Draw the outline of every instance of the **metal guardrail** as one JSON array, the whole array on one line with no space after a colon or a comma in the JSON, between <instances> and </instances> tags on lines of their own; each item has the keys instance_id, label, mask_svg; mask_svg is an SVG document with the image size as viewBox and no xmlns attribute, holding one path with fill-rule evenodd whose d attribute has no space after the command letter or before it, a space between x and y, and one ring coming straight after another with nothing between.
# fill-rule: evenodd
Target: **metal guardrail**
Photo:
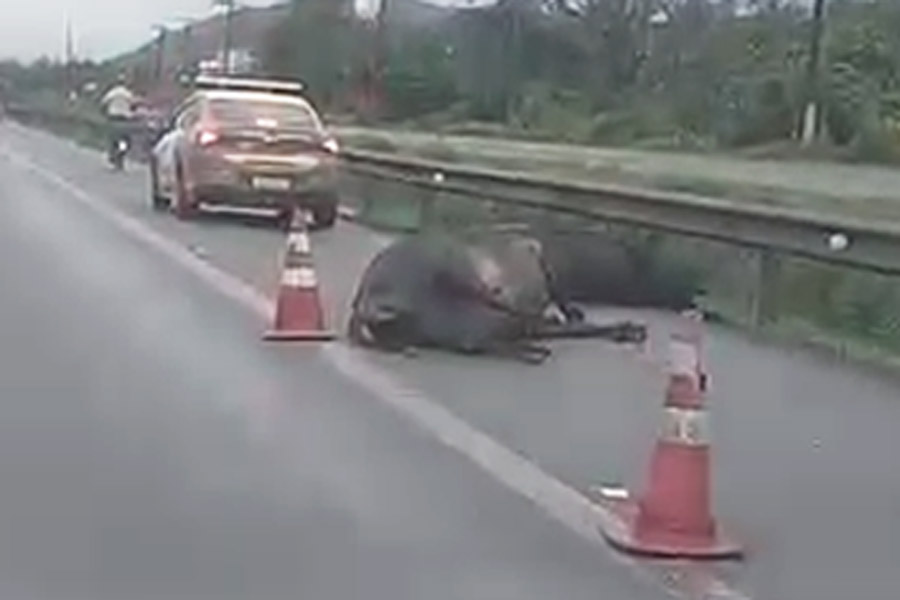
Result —
<instances>
[{"instance_id":1,"label":"metal guardrail","mask_svg":"<svg viewBox=\"0 0 900 600\"><path fill-rule=\"evenodd\" d=\"M795 255L884 274L900 274L900 223L868 221L809 211L765 206L682 193L649 190L574 181L562 182L528 174L498 171L365 151L346 149L341 153L347 169L355 175L401 183L433 192L446 192L528 207L564 212L594 219L638 226L683 235L698 237L762 250Z\"/></svg>"},{"instance_id":2,"label":"metal guardrail","mask_svg":"<svg viewBox=\"0 0 900 600\"><path fill-rule=\"evenodd\" d=\"M900 275L900 223L870 221L824 213L768 206L689 194L574 181L564 182L534 175L450 164L422 159L344 148L341 153L344 168L352 175L407 185L430 193L424 195L425 201L443 192L496 202L573 214L593 219L632 225L683 235L698 237L778 253L784 253L884 274ZM78 115L59 115L14 104L6 110L12 116L27 122L42 120L96 129L101 123Z\"/></svg>"},{"instance_id":3,"label":"metal guardrail","mask_svg":"<svg viewBox=\"0 0 900 600\"><path fill-rule=\"evenodd\" d=\"M26 125L35 125L64 135L76 137L81 142L90 143L105 144L109 130L109 125L105 119L99 116L88 116L74 112L62 112L41 108L37 108L15 103L6 106L5 111L8 116ZM141 160L146 158L153 141L153 132L138 126L132 131L134 158Z\"/></svg>"},{"instance_id":4,"label":"metal guardrail","mask_svg":"<svg viewBox=\"0 0 900 600\"><path fill-rule=\"evenodd\" d=\"M92 118L72 112L60 112L13 102L5 105L5 111L8 116L26 123L42 123L51 125L55 124L66 125L73 127L81 127L89 129L98 129L106 125L101 117Z\"/></svg>"}]
</instances>

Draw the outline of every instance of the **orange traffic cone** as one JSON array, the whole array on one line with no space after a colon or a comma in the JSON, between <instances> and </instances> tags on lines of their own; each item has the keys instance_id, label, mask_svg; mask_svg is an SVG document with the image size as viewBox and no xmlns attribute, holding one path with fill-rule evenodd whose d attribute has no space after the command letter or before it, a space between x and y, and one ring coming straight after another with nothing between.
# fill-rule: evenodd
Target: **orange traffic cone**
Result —
<instances>
[{"instance_id":1,"label":"orange traffic cone","mask_svg":"<svg viewBox=\"0 0 900 600\"><path fill-rule=\"evenodd\" d=\"M722 534L712 514L710 470L709 424L698 379L696 348L673 336L671 348L670 375L664 406L665 424L652 456L647 487L636 502L625 497L607 499L613 511L622 520L605 523L601 526L602 533L611 544L625 551L649 556L711 559L740 557L743 552L739 545Z\"/></svg>"},{"instance_id":2,"label":"orange traffic cone","mask_svg":"<svg viewBox=\"0 0 900 600\"><path fill-rule=\"evenodd\" d=\"M320 300L316 272L307 229L305 212L296 209L293 214L289 231L282 275L276 305L273 327L264 335L264 339L275 341L323 341L335 339L335 333L325 328L325 320Z\"/></svg>"}]
</instances>

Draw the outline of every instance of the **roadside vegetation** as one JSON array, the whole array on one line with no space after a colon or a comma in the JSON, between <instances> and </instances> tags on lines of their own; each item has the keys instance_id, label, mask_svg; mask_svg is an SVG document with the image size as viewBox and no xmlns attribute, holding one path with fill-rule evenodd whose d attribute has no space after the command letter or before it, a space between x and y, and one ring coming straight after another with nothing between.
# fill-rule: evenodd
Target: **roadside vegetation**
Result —
<instances>
[{"instance_id":1,"label":"roadside vegetation","mask_svg":"<svg viewBox=\"0 0 900 600\"><path fill-rule=\"evenodd\" d=\"M389 0L383 39L330 0L293 0L290 15L275 28L264 50L265 63L272 72L302 76L332 110L349 112L358 107L359 88L374 71L382 75L378 109L358 116L408 127L458 133L659 149L753 149L756 155L802 155L877 162L896 162L900 145L900 4L892 0L826 0L820 65L813 78L808 72L812 21L810 3L788 0L501 0L489 7L440 13L410 24L411 0ZM805 105L812 98L820 104L820 136L816 147L801 151L795 144Z\"/></svg>"},{"instance_id":2,"label":"roadside vegetation","mask_svg":"<svg viewBox=\"0 0 900 600\"><path fill-rule=\"evenodd\" d=\"M802 157L889 163L900 159L900 3L890 0L500 0L489 6L454 11L414 0L386 0L381 27L354 14L351 0L289 0L287 9L271 12L271 22L253 45L266 73L303 78L312 96L342 123L364 123L461 134L648 149L729 150L745 156ZM153 43L105 64L79 60L68 66L46 59L27 65L0 62L0 79L27 99L88 81L104 86L124 63L135 72L138 87L153 96L160 84ZM167 86L186 70L184 42L173 32L158 65ZM817 142L802 148L797 141L808 102L819 105ZM811 72L812 2L823 1L821 49L818 67ZM194 57L219 50L195 48Z\"/></svg>"}]
</instances>

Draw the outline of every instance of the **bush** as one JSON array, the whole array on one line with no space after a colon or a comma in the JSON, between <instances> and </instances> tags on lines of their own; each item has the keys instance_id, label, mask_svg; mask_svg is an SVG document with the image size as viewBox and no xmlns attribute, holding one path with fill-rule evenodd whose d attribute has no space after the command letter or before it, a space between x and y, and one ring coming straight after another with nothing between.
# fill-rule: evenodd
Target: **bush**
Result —
<instances>
[{"instance_id":1,"label":"bush","mask_svg":"<svg viewBox=\"0 0 900 600\"><path fill-rule=\"evenodd\" d=\"M500 138L515 137L516 131L504 124L486 122L470 121L463 121L465 122L450 124L442 127L442 132L448 135L452 135L471 136L493 138Z\"/></svg>"},{"instance_id":2,"label":"bush","mask_svg":"<svg viewBox=\"0 0 900 600\"><path fill-rule=\"evenodd\" d=\"M545 84L532 84L527 86L521 97L517 109L510 120L511 126L530 137L549 138L576 143L584 143L591 139L591 112L589 100L580 92L554 88Z\"/></svg>"},{"instance_id":3,"label":"bush","mask_svg":"<svg viewBox=\"0 0 900 600\"><path fill-rule=\"evenodd\" d=\"M344 138L348 145L364 150L369 150L375 152L388 152L392 153L397 151L396 145L388 138L384 136L372 134L360 134L358 135L348 136Z\"/></svg>"},{"instance_id":4,"label":"bush","mask_svg":"<svg viewBox=\"0 0 900 600\"><path fill-rule=\"evenodd\" d=\"M407 31L391 38L384 82L390 116L394 119L409 119L446 109L454 104L458 99L457 84L454 74L452 58L447 49L448 42L440 36L426 30L418 31Z\"/></svg>"},{"instance_id":5,"label":"bush","mask_svg":"<svg viewBox=\"0 0 900 600\"><path fill-rule=\"evenodd\" d=\"M797 109L793 91L795 86L784 74L770 74L734 79L725 83L714 100L716 106L713 127L715 137L725 146L737 147L765 143L789 138L794 128L794 117Z\"/></svg>"},{"instance_id":6,"label":"bush","mask_svg":"<svg viewBox=\"0 0 900 600\"><path fill-rule=\"evenodd\" d=\"M837 63L832 66L827 78L824 97L825 119L827 130L834 142L839 145L851 144L861 133L865 122L874 118L878 110L877 104L878 90L866 76L848 63Z\"/></svg>"},{"instance_id":7,"label":"bush","mask_svg":"<svg viewBox=\"0 0 900 600\"><path fill-rule=\"evenodd\" d=\"M457 162L458 156L454 149L448 145L438 142L431 142L417 149L417 154L421 157L441 162Z\"/></svg>"},{"instance_id":8,"label":"bush","mask_svg":"<svg viewBox=\"0 0 900 600\"><path fill-rule=\"evenodd\" d=\"M667 139L671 141L688 137L690 133L677 125L671 112L662 106L649 103L596 114L592 119L588 140L593 143L608 145L625 145L639 140L656 139Z\"/></svg>"},{"instance_id":9,"label":"bush","mask_svg":"<svg viewBox=\"0 0 900 600\"><path fill-rule=\"evenodd\" d=\"M842 335L876 342L885 347L896 349L900 346L900 283L894 278L798 259L787 261L780 279L779 310L784 316L795 316L826 330Z\"/></svg>"},{"instance_id":10,"label":"bush","mask_svg":"<svg viewBox=\"0 0 900 600\"><path fill-rule=\"evenodd\" d=\"M900 157L898 146L898 141L894 135L882 121L877 119L870 119L862 127L852 145L852 157L856 160L865 162L888 163L896 163Z\"/></svg>"}]
</instances>

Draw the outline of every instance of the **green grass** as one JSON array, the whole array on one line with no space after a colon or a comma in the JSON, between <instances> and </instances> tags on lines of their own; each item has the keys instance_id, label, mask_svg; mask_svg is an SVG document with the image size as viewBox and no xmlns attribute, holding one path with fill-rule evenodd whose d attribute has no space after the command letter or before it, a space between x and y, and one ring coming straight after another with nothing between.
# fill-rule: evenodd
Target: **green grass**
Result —
<instances>
[{"instance_id":1,"label":"green grass","mask_svg":"<svg viewBox=\"0 0 900 600\"><path fill-rule=\"evenodd\" d=\"M398 147L393 143L389 137L375 134L357 134L352 136L346 135L341 137L341 142L346 145L361 150L366 150L374 152L394 153L398 151Z\"/></svg>"}]
</instances>

